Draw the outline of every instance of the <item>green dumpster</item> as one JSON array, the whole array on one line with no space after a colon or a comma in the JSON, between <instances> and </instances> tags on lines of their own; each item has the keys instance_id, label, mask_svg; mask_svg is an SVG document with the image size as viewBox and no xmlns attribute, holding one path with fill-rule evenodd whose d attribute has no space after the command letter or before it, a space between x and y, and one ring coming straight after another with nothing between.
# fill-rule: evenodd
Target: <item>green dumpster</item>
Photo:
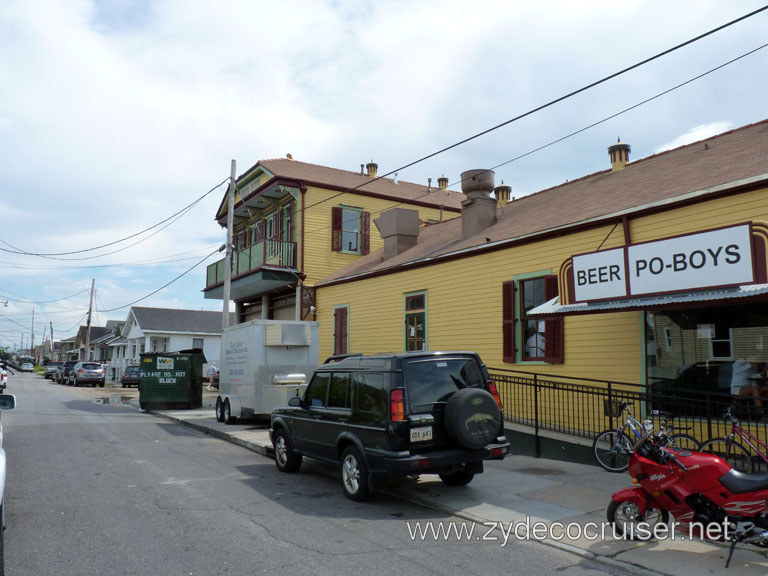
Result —
<instances>
[{"instance_id":1,"label":"green dumpster","mask_svg":"<svg viewBox=\"0 0 768 576\"><path fill-rule=\"evenodd\" d=\"M139 401L141 409L188 409L202 407L203 364L207 361L201 349L195 349L175 352L157 352L141 354L139 394Z\"/></svg>"}]
</instances>

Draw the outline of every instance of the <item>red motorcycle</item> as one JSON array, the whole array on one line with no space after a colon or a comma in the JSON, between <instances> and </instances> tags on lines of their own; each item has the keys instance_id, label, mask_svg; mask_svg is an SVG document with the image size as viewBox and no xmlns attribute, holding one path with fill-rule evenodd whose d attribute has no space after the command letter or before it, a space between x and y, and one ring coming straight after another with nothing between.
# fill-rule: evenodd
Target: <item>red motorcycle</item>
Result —
<instances>
[{"instance_id":1,"label":"red motorcycle","mask_svg":"<svg viewBox=\"0 0 768 576\"><path fill-rule=\"evenodd\" d=\"M729 565L736 542L747 543L763 548L768 547L768 474L746 474L733 469L728 463L714 454L674 450L663 433L648 435L638 442L629 461L629 472L635 485L620 490L614 494L607 511L608 521L613 525L615 534L633 539L649 539L655 537L674 537L673 533L716 541L731 541L731 549L725 566ZM675 519L669 524L670 515Z\"/></svg>"}]
</instances>

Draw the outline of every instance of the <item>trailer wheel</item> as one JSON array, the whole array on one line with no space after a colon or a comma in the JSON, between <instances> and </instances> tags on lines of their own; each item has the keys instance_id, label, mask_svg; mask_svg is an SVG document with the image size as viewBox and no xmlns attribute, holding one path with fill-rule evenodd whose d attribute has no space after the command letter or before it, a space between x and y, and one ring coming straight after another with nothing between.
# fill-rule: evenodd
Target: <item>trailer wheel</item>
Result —
<instances>
[{"instance_id":1,"label":"trailer wheel","mask_svg":"<svg viewBox=\"0 0 768 576\"><path fill-rule=\"evenodd\" d=\"M223 422L228 425L235 423L235 417L232 416L231 410L231 406L228 399L223 402Z\"/></svg>"},{"instance_id":2,"label":"trailer wheel","mask_svg":"<svg viewBox=\"0 0 768 576\"><path fill-rule=\"evenodd\" d=\"M217 397L215 406L215 410L216 418L217 422L224 422L223 404L221 397Z\"/></svg>"}]
</instances>

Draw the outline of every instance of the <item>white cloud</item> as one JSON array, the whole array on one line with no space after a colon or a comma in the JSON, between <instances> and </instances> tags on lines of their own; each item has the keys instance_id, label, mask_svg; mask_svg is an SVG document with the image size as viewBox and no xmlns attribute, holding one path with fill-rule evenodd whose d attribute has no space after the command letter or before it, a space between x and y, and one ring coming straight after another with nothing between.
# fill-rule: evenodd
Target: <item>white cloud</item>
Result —
<instances>
[{"instance_id":1,"label":"white cloud","mask_svg":"<svg viewBox=\"0 0 768 576\"><path fill-rule=\"evenodd\" d=\"M658 153L667 150L669 150L708 138L729 130L734 126L729 122L717 121L697 126L680 135L671 141L664 144L656 148L655 152Z\"/></svg>"},{"instance_id":2,"label":"white cloud","mask_svg":"<svg viewBox=\"0 0 768 576\"><path fill-rule=\"evenodd\" d=\"M353 170L373 158L384 173L513 117L750 11L723 2L551 1L532 3L484 0L360 2L356 0L297 0L290 2L159 0L4 0L0 2L0 210L4 216L0 239L37 253L75 251L123 238L166 218L229 176L230 159L237 159L238 174L261 159L291 154L299 160ZM514 197L608 167L607 147L619 137L631 144L635 160L655 152L660 141L679 146L676 136L718 117L721 123L687 137L695 139L764 118L768 56L760 52L632 112L497 170L496 177L512 185ZM400 180L423 182L444 174L455 183L463 170L497 165L605 117L762 44L766 16L760 15L600 86L399 173ZM172 226L130 249L100 259L65 262L1 254L3 261L19 263L19 271L3 267L4 287L35 301L72 293L95 277L104 310L130 302L165 284L194 263L186 259L145 267L74 269L61 266L143 261L189 251L202 256L222 243L225 235L213 218L224 191L217 190ZM142 304L214 309L219 303L202 299L204 265Z\"/></svg>"}]
</instances>

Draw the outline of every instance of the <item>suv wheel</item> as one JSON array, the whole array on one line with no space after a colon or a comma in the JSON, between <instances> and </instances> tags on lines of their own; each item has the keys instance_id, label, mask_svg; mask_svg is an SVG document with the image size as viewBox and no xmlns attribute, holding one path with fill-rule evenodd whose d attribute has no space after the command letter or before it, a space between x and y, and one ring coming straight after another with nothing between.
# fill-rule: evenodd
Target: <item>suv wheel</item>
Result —
<instances>
[{"instance_id":1,"label":"suv wheel","mask_svg":"<svg viewBox=\"0 0 768 576\"><path fill-rule=\"evenodd\" d=\"M474 472L470 472L466 467L459 471L447 474L440 474L439 476L442 482L448 486L464 486L471 482L474 477Z\"/></svg>"},{"instance_id":2,"label":"suv wheel","mask_svg":"<svg viewBox=\"0 0 768 576\"><path fill-rule=\"evenodd\" d=\"M343 491L348 498L357 501L364 501L370 499L373 495L368 484L368 472L367 467L359 452L355 446L350 445L343 451L340 463L340 471Z\"/></svg>"},{"instance_id":3,"label":"suv wheel","mask_svg":"<svg viewBox=\"0 0 768 576\"><path fill-rule=\"evenodd\" d=\"M274 437L274 452L276 465L279 471L290 473L295 472L300 468L302 462L302 456L298 455L293 452L293 447L287 434L282 428L278 428L275 432Z\"/></svg>"}]
</instances>

